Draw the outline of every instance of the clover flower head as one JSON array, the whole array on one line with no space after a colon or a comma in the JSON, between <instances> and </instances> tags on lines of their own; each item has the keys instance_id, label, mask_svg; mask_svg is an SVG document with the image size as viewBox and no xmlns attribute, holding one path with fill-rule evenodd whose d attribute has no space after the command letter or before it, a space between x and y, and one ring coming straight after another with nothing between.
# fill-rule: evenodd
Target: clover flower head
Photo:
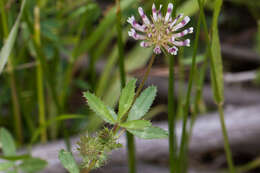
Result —
<instances>
[{"instance_id":1,"label":"clover flower head","mask_svg":"<svg viewBox=\"0 0 260 173\"><path fill-rule=\"evenodd\" d=\"M173 4L169 2L166 14L163 18L161 11L162 4L157 11L155 4L153 4L152 9L152 13L151 22L146 15L141 7L138 8L138 11L142 19L143 23L144 24L140 24L136 21L134 16L128 18L127 22L131 24L132 27L128 33L130 37L132 37L136 40L142 40L140 44L141 47L149 47L153 46L154 48L153 50L156 55L162 53L161 48L163 48L173 55L177 55L178 50L177 46L190 46L190 39L181 40L182 37L188 34L193 33L193 27L184 30L179 32L179 30L185 26L191 19L187 16L183 18L183 14L179 14L174 20L171 16L173 9ZM179 22L180 18L182 20Z\"/></svg>"}]
</instances>

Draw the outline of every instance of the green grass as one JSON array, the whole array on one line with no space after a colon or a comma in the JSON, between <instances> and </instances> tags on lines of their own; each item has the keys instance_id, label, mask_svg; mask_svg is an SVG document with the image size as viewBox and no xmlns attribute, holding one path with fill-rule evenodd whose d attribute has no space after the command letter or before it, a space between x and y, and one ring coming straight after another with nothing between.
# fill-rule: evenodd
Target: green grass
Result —
<instances>
[{"instance_id":1,"label":"green grass","mask_svg":"<svg viewBox=\"0 0 260 173\"><path fill-rule=\"evenodd\" d=\"M141 3L135 0L107 1L109 7L92 0L56 1L47 0L38 2L25 0L14 3L4 0L0 4L0 40L1 49L0 54L0 126L6 127L15 137L16 143L24 145L40 142L48 142L53 139L64 138L68 140L70 136L86 130L94 131L104 124L86 107L80 93L88 90L94 93L110 106L115 107L118 102L121 88L125 86L126 82L136 70L143 68L147 69L137 90L137 97L141 92L155 59L151 49L141 48L138 43L128 39L129 26L125 20L132 15L138 16L137 11L137 6L143 6L146 12L150 14L152 1L145 1ZM212 90L219 113L225 145L224 145L230 173L234 172L235 168L233 164L224 117L223 70L218 27L222 4L222 0L215 0L212 8L207 8L208 12L214 14L206 16L204 7L211 7L212 0L188 0L184 1L174 1L175 5L173 15L181 13L191 16L195 32L191 38L191 48L183 49L180 57L166 55L165 65L169 66L168 107L170 173L187 172L188 160L187 161L189 138L192 133L192 126L196 120L197 115L207 109L203 103L202 92L208 67L210 66ZM128 134L128 148L129 172L136 172L135 148L133 135ZM176 101L174 95L175 91L174 84L179 79L188 83L187 89L181 85L181 97ZM177 141L175 129L176 123L179 119L183 120L181 141ZM165 7L169 1L156 1L157 5L162 2ZM258 16L253 7L249 5L253 15ZM104 69L98 69L100 62L104 64ZM190 127L188 122L190 113L192 121ZM159 110L165 111L166 106L162 105ZM237 0L232 0L233 3L242 4ZM190 71L186 77L186 66ZM256 47L258 50L260 45L258 40Z\"/></svg>"}]
</instances>

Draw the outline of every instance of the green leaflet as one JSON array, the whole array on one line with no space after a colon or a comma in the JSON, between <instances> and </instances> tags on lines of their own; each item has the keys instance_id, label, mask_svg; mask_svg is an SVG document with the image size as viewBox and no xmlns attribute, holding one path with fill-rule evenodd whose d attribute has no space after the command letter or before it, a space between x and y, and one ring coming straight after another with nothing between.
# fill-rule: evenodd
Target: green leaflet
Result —
<instances>
[{"instance_id":1,"label":"green leaflet","mask_svg":"<svg viewBox=\"0 0 260 173\"><path fill-rule=\"evenodd\" d=\"M17 35L20 22L24 9L26 1L27 0L23 0L21 7L21 8L20 12L12 29L5 43L0 52L0 74L1 74L8 60L8 58L14 45Z\"/></svg>"},{"instance_id":2,"label":"green leaflet","mask_svg":"<svg viewBox=\"0 0 260 173\"><path fill-rule=\"evenodd\" d=\"M146 139L150 139L167 138L168 136L168 132L158 127L150 126L152 127L148 127L143 130L130 130L128 129L129 132L136 136L140 138Z\"/></svg>"},{"instance_id":3,"label":"green leaflet","mask_svg":"<svg viewBox=\"0 0 260 173\"><path fill-rule=\"evenodd\" d=\"M151 126L152 125L151 122L150 122L146 120L134 120L132 121L128 121L124 123L120 123L120 125L118 126L131 130L142 130L146 128Z\"/></svg>"},{"instance_id":4,"label":"green leaflet","mask_svg":"<svg viewBox=\"0 0 260 173\"><path fill-rule=\"evenodd\" d=\"M74 158L72 154L70 153L72 152L68 152L64 150L61 150L59 153L59 159L64 167L71 173L80 173L80 171Z\"/></svg>"},{"instance_id":5,"label":"green leaflet","mask_svg":"<svg viewBox=\"0 0 260 173\"><path fill-rule=\"evenodd\" d=\"M119 102L119 109L118 116L118 120L120 120L127 111L128 111L132 104L135 94L136 81L138 80L134 79L131 79L133 80L130 80L122 91Z\"/></svg>"},{"instance_id":6,"label":"green leaflet","mask_svg":"<svg viewBox=\"0 0 260 173\"><path fill-rule=\"evenodd\" d=\"M89 107L101 118L105 121L109 123L114 124L116 121L116 115L113 110L108 108L99 98L89 92L85 92L84 95L84 96L87 100Z\"/></svg>"},{"instance_id":7,"label":"green leaflet","mask_svg":"<svg viewBox=\"0 0 260 173\"><path fill-rule=\"evenodd\" d=\"M23 160L23 161L19 166L19 167L23 172L30 173L35 173L43 169L47 166L47 162L44 160L37 158L31 158L27 159Z\"/></svg>"},{"instance_id":8,"label":"green leaflet","mask_svg":"<svg viewBox=\"0 0 260 173\"><path fill-rule=\"evenodd\" d=\"M222 4L222 0L216 0L215 3L214 7L215 7L213 16L212 31L212 41L211 48L212 54L211 71L214 70L215 72L211 72L211 76L213 87L214 98L217 103L220 103L224 101L224 97L223 75L223 67L222 63L221 50L218 32L218 19ZM215 77L213 74L215 73Z\"/></svg>"},{"instance_id":9,"label":"green leaflet","mask_svg":"<svg viewBox=\"0 0 260 173\"><path fill-rule=\"evenodd\" d=\"M16 155L16 148L14 140L12 136L5 128L1 128L0 133L0 141L2 144L2 148L4 156L12 156Z\"/></svg>"},{"instance_id":10,"label":"green leaflet","mask_svg":"<svg viewBox=\"0 0 260 173\"><path fill-rule=\"evenodd\" d=\"M136 120L141 119L147 112L150 108L156 95L157 90L155 86L151 86L147 88L146 88L136 100L131 109L129 113L127 121Z\"/></svg>"}]
</instances>

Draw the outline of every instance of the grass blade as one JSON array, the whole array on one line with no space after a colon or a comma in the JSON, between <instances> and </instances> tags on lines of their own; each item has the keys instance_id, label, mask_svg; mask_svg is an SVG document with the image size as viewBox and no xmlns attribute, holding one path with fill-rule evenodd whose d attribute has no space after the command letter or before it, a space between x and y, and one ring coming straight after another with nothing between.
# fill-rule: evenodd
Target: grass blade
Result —
<instances>
[{"instance_id":1,"label":"grass blade","mask_svg":"<svg viewBox=\"0 0 260 173\"><path fill-rule=\"evenodd\" d=\"M19 13L15 23L5 43L0 52L0 74L2 73L5 66L8 60L8 58L10 55L16 39L18 32L20 22L24 9L26 1L27 0L23 0L21 7L20 13Z\"/></svg>"}]
</instances>

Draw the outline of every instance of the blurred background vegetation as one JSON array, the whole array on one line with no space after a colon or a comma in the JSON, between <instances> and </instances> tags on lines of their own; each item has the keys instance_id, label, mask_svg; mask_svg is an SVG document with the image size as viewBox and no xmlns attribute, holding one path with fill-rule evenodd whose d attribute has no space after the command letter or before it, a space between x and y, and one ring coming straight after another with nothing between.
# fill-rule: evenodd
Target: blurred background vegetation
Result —
<instances>
[{"instance_id":1,"label":"blurred background vegetation","mask_svg":"<svg viewBox=\"0 0 260 173\"><path fill-rule=\"evenodd\" d=\"M88 130L93 131L101 125L102 121L92 114L88 108L82 96L83 91L90 90L100 97L110 106L116 106L120 92L120 81L118 69L118 54L116 42L116 23L115 2L111 0L27 0L19 26L19 31L7 63L0 77L0 126L7 128L15 137L16 142L21 145L54 140L60 138L68 139L72 135ZM252 52L260 52L260 0L224 0L219 22L221 42L225 45L236 47L241 47ZM143 49L135 42L128 38L127 32L130 28L125 19L132 15L138 16L137 11L138 6L143 6L149 15L153 1L149 0L121 0L123 31L123 38L125 45L125 67L128 75L140 77L139 73L146 64L152 53L151 49ZM21 0L0 0L0 48L3 46L16 20L21 7ZM193 44L191 41L191 48L185 48L180 51L177 65L178 80L185 83L191 63ZM252 61L246 61L239 59L235 63L233 58L224 59L224 72L238 72L250 70L258 71L259 63ZM195 26L197 21L199 8L196 0L179 1L177 13L183 13L192 17L190 26ZM202 29L200 39L197 63L202 67L205 63L205 35ZM205 8L208 25L211 25L214 0L205 0ZM167 77L167 74L163 73L167 67L168 60L158 56L154 67ZM165 102L161 99L151 111L151 116L166 111ZM200 112L205 112L205 106L202 99L198 108ZM163 0L155 0L155 4L169 4ZM206 83L208 74L206 70L204 77ZM258 87L257 82L253 82L249 84ZM181 96L177 104L182 106ZM258 81L256 76L252 81ZM193 40L195 35L189 37ZM166 119L162 117L157 119Z\"/></svg>"}]
</instances>

